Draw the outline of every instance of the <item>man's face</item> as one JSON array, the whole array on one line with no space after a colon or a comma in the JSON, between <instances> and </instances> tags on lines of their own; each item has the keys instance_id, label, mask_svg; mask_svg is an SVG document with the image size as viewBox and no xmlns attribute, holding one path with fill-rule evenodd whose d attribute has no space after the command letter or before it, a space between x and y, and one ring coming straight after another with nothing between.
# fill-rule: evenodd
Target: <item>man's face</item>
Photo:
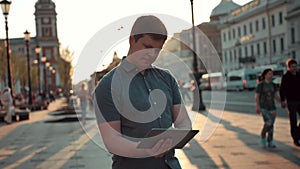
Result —
<instances>
[{"instance_id":1,"label":"man's face","mask_svg":"<svg viewBox=\"0 0 300 169\"><path fill-rule=\"evenodd\" d=\"M131 52L131 55L129 56L132 63L134 64L142 70L149 68L152 63L157 59L159 53L162 48L163 44L164 44L165 40L161 39L157 40L158 39L154 39L149 35L145 35L136 41L135 41L132 35L130 38Z\"/></svg>"},{"instance_id":2,"label":"man's face","mask_svg":"<svg viewBox=\"0 0 300 169\"><path fill-rule=\"evenodd\" d=\"M297 72L297 64L291 64L289 67L290 72L295 73Z\"/></svg>"},{"instance_id":3,"label":"man's face","mask_svg":"<svg viewBox=\"0 0 300 169\"><path fill-rule=\"evenodd\" d=\"M269 71L265 76L265 79L268 80L272 80L273 76L273 71Z\"/></svg>"}]
</instances>

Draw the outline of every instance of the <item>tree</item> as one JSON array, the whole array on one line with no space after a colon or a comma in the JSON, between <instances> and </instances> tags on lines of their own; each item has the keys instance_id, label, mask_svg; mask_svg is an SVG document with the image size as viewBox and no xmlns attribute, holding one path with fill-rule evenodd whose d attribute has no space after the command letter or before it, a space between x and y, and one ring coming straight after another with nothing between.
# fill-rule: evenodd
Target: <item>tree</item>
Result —
<instances>
[{"instance_id":1,"label":"tree","mask_svg":"<svg viewBox=\"0 0 300 169\"><path fill-rule=\"evenodd\" d=\"M60 56L62 57L59 57L57 63L59 71L60 77L61 86L63 89L65 93L65 94L69 95L69 91L71 90L72 86L72 78L74 70L72 64L73 57L74 53L70 51L68 47L66 48L62 48L60 52Z\"/></svg>"}]
</instances>

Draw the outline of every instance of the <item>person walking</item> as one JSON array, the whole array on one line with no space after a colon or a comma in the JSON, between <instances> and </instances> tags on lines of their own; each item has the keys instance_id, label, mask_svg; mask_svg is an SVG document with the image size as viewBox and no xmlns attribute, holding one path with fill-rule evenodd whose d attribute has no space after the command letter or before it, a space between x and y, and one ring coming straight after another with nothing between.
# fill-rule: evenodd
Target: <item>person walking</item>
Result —
<instances>
[{"instance_id":1,"label":"person walking","mask_svg":"<svg viewBox=\"0 0 300 169\"><path fill-rule=\"evenodd\" d=\"M172 146L173 143L171 139L162 139L155 144L152 148L138 148L139 142L154 128L159 128L168 129L172 127L183 129L191 129L191 122L188 115L182 100L178 85L173 75L167 70L152 65L158 56L167 38L167 31L164 25L160 19L152 15L138 17L132 28L129 38L129 49L127 57L122 60L121 64L104 76L100 81L95 90L94 99L97 120L99 129L105 145L109 152L113 154L112 161L113 159L112 169L177 169L181 168L179 161L175 156L175 150Z\"/></svg>"},{"instance_id":2,"label":"person walking","mask_svg":"<svg viewBox=\"0 0 300 169\"><path fill-rule=\"evenodd\" d=\"M1 97L1 101L4 107L6 115L5 116L4 120L7 124L11 124L12 120L11 108L13 105L13 99L10 92L10 88L9 87L5 87L2 93Z\"/></svg>"},{"instance_id":3,"label":"person walking","mask_svg":"<svg viewBox=\"0 0 300 169\"><path fill-rule=\"evenodd\" d=\"M261 133L261 142L264 148L265 147L266 147L268 142L268 147L272 148L276 148L273 141L274 125L276 117L276 115L275 98L280 104L280 99L277 93L276 87L274 83L272 82L273 74L273 70L271 69L265 69L262 73L262 81L257 85L255 97L256 101L256 111L258 114L262 114L263 119L264 123Z\"/></svg>"},{"instance_id":4,"label":"person walking","mask_svg":"<svg viewBox=\"0 0 300 169\"><path fill-rule=\"evenodd\" d=\"M286 62L287 69L288 71L283 76L281 82L280 89L280 93L281 105L284 109L287 106L289 113L290 126L290 130L291 136L295 145L299 147L300 147L300 124L297 124L297 112L299 117L300 115L300 74L297 70L297 62L293 59L288 59Z\"/></svg>"},{"instance_id":5,"label":"person walking","mask_svg":"<svg viewBox=\"0 0 300 169\"><path fill-rule=\"evenodd\" d=\"M82 83L80 89L78 90L77 97L78 97L80 101L80 105L82 113L82 123L85 124L86 122L87 109L89 98L90 100L90 96L86 86L88 86L84 83Z\"/></svg>"},{"instance_id":6,"label":"person walking","mask_svg":"<svg viewBox=\"0 0 300 169\"><path fill-rule=\"evenodd\" d=\"M183 100L187 102L188 101L191 101L191 98L189 94L189 88L190 84L187 83L189 82L184 82L180 80L178 80L179 89L182 95ZM187 100L186 99L187 97Z\"/></svg>"}]
</instances>

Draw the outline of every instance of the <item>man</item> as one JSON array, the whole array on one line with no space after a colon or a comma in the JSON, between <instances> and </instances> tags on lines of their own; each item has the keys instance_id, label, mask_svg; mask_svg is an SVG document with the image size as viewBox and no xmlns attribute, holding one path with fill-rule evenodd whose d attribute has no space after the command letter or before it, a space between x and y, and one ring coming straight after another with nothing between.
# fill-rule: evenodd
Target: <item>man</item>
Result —
<instances>
[{"instance_id":1,"label":"man","mask_svg":"<svg viewBox=\"0 0 300 169\"><path fill-rule=\"evenodd\" d=\"M257 85L255 97L256 101L256 111L258 114L262 114L263 119L264 123L261 133L261 142L264 148L266 147L267 141L268 143L268 147L272 148L276 148L273 141L274 125L276 117L276 111L275 100L277 100L280 104L280 99L277 93L275 85L272 81L273 77L273 70L269 68L265 69L262 73L262 78L261 82Z\"/></svg>"},{"instance_id":2,"label":"man","mask_svg":"<svg viewBox=\"0 0 300 169\"><path fill-rule=\"evenodd\" d=\"M80 89L78 90L77 97L78 97L80 101L80 105L82 113L82 123L85 124L86 124L86 120L87 110L88 102L90 98L89 92L88 92L87 88L86 83L82 83Z\"/></svg>"},{"instance_id":3,"label":"man","mask_svg":"<svg viewBox=\"0 0 300 169\"><path fill-rule=\"evenodd\" d=\"M172 148L173 143L171 139L160 140L152 148L146 149L137 148L141 139L145 137L152 128L171 128L173 124L177 128L191 129L191 122L182 101L177 82L171 74L166 70L151 65L156 59L167 37L167 31L163 23L156 17L151 15L149 16L142 16L137 19L133 25L129 39L130 48L127 56L118 67L114 69L102 78L95 90L95 97L97 105L96 109L96 113L99 129L106 147L113 155L112 169L152 169L156 168L163 169L177 169L181 168Z\"/></svg>"},{"instance_id":4,"label":"man","mask_svg":"<svg viewBox=\"0 0 300 169\"><path fill-rule=\"evenodd\" d=\"M11 111L11 107L13 104L13 99L10 92L10 88L9 87L5 87L3 91L3 93L1 97L1 101L4 106L6 114L5 117L4 121L8 124L11 124L12 120Z\"/></svg>"},{"instance_id":5,"label":"man","mask_svg":"<svg viewBox=\"0 0 300 169\"><path fill-rule=\"evenodd\" d=\"M290 129L291 135L295 145L299 147L300 147L300 126L297 126L297 112L299 116L300 114L300 90L299 85L300 87L300 75L298 71L297 73L297 63L296 61L292 59L288 59L286 62L287 69L287 73L283 75L280 88L280 92L281 104L283 108L287 105L289 112L290 125Z\"/></svg>"}]
</instances>

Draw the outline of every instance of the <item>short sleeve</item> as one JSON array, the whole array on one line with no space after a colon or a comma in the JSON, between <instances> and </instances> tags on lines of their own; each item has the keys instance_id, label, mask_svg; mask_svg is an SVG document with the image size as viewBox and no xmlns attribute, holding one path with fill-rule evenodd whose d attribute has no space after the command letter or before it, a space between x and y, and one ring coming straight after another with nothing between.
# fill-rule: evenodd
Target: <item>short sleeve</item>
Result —
<instances>
[{"instance_id":1,"label":"short sleeve","mask_svg":"<svg viewBox=\"0 0 300 169\"><path fill-rule=\"evenodd\" d=\"M180 92L177 81L175 79L172 75L173 74L170 74L171 78L171 83L173 94L173 105L182 104L182 100Z\"/></svg>"},{"instance_id":2,"label":"short sleeve","mask_svg":"<svg viewBox=\"0 0 300 169\"><path fill-rule=\"evenodd\" d=\"M95 111L98 124L101 123L115 121L119 121L120 119L120 114L115 106L114 100L115 101L119 101L116 99L112 100L111 87L111 80L110 78L106 78L104 77L99 83L96 88L93 97L94 103L96 103L95 106Z\"/></svg>"},{"instance_id":3,"label":"short sleeve","mask_svg":"<svg viewBox=\"0 0 300 169\"><path fill-rule=\"evenodd\" d=\"M258 84L255 91L256 93L260 93L261 91L261 87L263 82L262 82Z\"/></svg>"}]
</instances>

